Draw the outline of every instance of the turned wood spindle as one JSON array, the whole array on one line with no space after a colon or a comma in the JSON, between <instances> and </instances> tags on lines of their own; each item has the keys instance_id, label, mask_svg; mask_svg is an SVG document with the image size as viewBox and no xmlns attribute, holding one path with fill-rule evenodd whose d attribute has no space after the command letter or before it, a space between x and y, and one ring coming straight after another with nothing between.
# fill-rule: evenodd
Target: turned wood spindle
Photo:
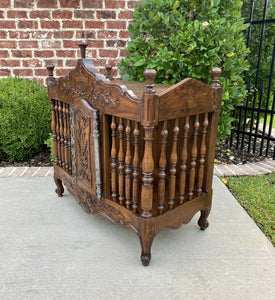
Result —
<instances>
[{"instance_id":1,"label":"turned wood spindle","mask_svg":"<svg viewBox=\"0 0 275 300\"><path fill-rule=\"evenodd\" d=\"M59 164L61 168L63 166L64 158L64 139L63 116L62 101L59 101L58 111L59 113L60 133L60 153Z\"/></svg>"},{"instance_id":2,"label":"turned wood spindle","mask_svg":"<svg viewBox=\"0 0 275 300\"><path fill-rule=\"evenodd\" d=\"M67 133L68 135L67 128L67 123L66 112L66 108L67 104L65 103L63 103L63 114L64 134L64 160L62 166L65 171L66 169L66 165L68 166L68 146Z\"/></svg>"},{"instance_id":3,"label":"turned wood spindle","mask_svg":"<svg viewBox=\"0 0 275 300\"><path fill-rule=\"evenodd\" d=\"M186 163L188 155L187 145L188 139L188 134L190 126L189 123L189 116L187 116L185 120L184 130L183 137L183 144L181 154L180 170L179 189L179 203L180 205L183 204L184 200L184 196L186 183L186 167L187 169Z\"/></svg>"},{"instance_id":4,"label":"turned wood spindle","mask_svg":"<svg viewBox=\"0 0 275 300\"><path fill-rule=\"evenodd\" d=\"M62 115L63 131L63 135L64 139L63 144L64 150L64 158L62 164L62 168L65 170L66 163L68 162L68 151L67 144L68 146L67 135L67 130L66 113L66 103L63 103L62 110Z\"/></svg>"},{"instance_id":5,"label":"turned wood spindle","mask_svg":"<svg viewBox=\"0 0 275 300\"><path fill-rule=\"evenodd\" d=\"M67 104L66 109L67 122L68 138L68 173L71 174L72 174L72 161L71 144L71 129L70 112L70 106L71 105Z\"/></svg>"},{"instance_id":6,"label":"turned wood spindle","mask_svg":"<svg viewBox=\"0 0 275 300\"><path fill-rule=\"evenodd\" d=\"M56 128L57 124L56 122L58 117L56 115L58 109L57 102L56 100L52 99L50 100L51 118L51 127L53 138L53 149L54 161L54 165L57 165L58 163L58 149L57 130ZM50 65L47 65L48 76L47 81L47 85L50 86L55 82L55 79L53 75L54 69L54 65L52 64L48 64Z\"/></svg>"},{"instance_id":7,"label":"turned wood spindle","mask_svg":"<svg viewBox=\"0 0 275 300\"><path fill-rule=\"evenodd\" d=\"M133 187L132 191L133 207L133 212L136 213L137 213L138 205L138 196L140 192L139 189L140 175L139 148L139 142L140 132L138 124L138 122L135 122L135 128L133 133L134 135L134 155L132 165L133 163Z\"/></svg>"},{"instance_id":8,"label":"turned wood spindle","mask_svg":"<svg viewBox=\"0 0 275 300\"><path fill-rule=\"evenodd\" d=\"M205 157L206 151L206 138L208 123L208 113L204 113L204 118L202 126L202 138L200 150L199 167L198 176L197 191L197 195L200 196L202 192L202 186L204 174Z\"/></svg>"},{"instance_id":9,"label":"turned wood spindle","mask_svg":"<svg viewBox=\"0 0 275 300\"><path fill-rule=\"evenodd\" d=\"M158 185L159 203L158 208L160 216L163 212L164 208L163 203L164 205L165 195L165 190L166 170L167 162L166 153L166 149L168 132L167 127L167 121L164 121L163 126L161 133L161 146L159 164L159 181Z\"/></svg>"},{"instance_id":10,"label":"turned wood spindle","mask_svg":"<svg viewBox=\"0 0 275 300\"><path fill-rule=\"evenodd\" d=\"M175 197L176 179L176 166L178 157L177 154L177 148L179 129L179 125L178 127L179 122L178 118L176 119L175 120L174 127L172 131L173 132L172 143L172 148L170 158L170 169L169 188L169 198L168 202L169 206L169 209L173 209Z\"/></svg>"},{"instance_id":11,"label":"turned wood spindle","mask_svg":"<svg viewBox=\"0 0 275 300\"><path fill-rule=\"evenodd\" d=\"M189 183L188 200L190 200L193 198L193 194L195 179L196 167L197 149L197 140L199 125L199 115L196 115L195 117L195 121L193 131L193 139L191 153L190 171L189 178Z\"/></svg>"},{"instance_id":12,"label":"turned wood spindle","mask_svg":"<svg viewBox=\"0 0 275 300\"><path fill-rule=\"evenodd\" d=\"M88 44L85 42L80 43L78 44L80 48L81 56L82 59L85 59L86 57L86 48Z\"/></svg>"},{"instance_id":13,"label":"turned wood spindle","mask_svg":"<svg viewBox=\"0 0 275 300\"><path fill-rule=\"evenodd\" d=\"M125 131L126 135L126 146L125 165L126 165L125 170L126 177L125 181L125 190L126 206L128 210L129 208L130 210L132 201L131 198L131 175L132 167L131 162L132 164L131 145L131 134L132 130L131 127L130 120L127 119L127 123Z\"/></svg>"},{"instance_id":14,"label":"turned wood spindle","mask_svg":"<svg viewBox=\"0 0 275 300\"><path fill-rule=\"evenodd\" d=\"M111 153L111 184L112 198L114 202L117 202L118 200L117 185L117 156L116 137L116 123L115 116L112 116L111 129L112 142Z\"/></svg>"},{"instance_id":15,"label":"turned wood spindle","mask_svg":"<svg viewBox=\"0 0 275 300\"><path fill-rule=\"evenodd\" d=\"M50 102L51 116L52 116L51 121L51 127L53 138L53 148L54 162L55 166L57 163L56 158L57 160L57 142L56 125L55 108L55 100L52 99Z\"/></svg>"},{"instance_id":16,"label":"turned wood spindle","mask_svg":"<svg viewBox=\"0 0 275 300\"><path fill-rule=\"evenodd\" d=\"M112 66L109 64L108 63L105 67L107 73L106 78L110 80L114 79L113 78L111 74L112 70Z\"/></svg>"},{"instance_id":17,"label":"turned wood spindle","mask_svg":"<svg viewBox=\"0 0 275 300\"><path fill-rule=\"evenodd\" d=\"M153 83L157 73L154 69L148 69L144 71L144 76L146 80L146 89L143 94L144 112L142 123L144 130L144 152L142 162L142 171L143 175L142 179L141 198L141 207L142 211L141 216L144 218L152 218L153 196L153 179L154 163L152 150L154 137L153 136L155 127L154 127L156 119L154 121L155 115L156 105L154 99L155 92Z\"/></svg>"},{"instance_id":18,"label":"turned wood spindle","mask_svg":"<svg viewBox=\"0 0 275 300\"><path fill-rule=\"evenodd\" d=\"M67 161L65 167L66 172L69 173L70 173L70 168L69 170L70 162L70 150L71 152L70 145L70 127L69 110L69 104L66 104L65 109L65 119L67 131L66 135L67 143Z\"/></svg>"},{"instance_id":19,"label":"turned wood spindle","mask_svg":"<svg viewBox=\"0 0 275 300\"><path fill-rule=\"evenodd\" d=\"M119 201L120 205L124 205L125 195L124 196L124 191L125 185L124 187L125 180L124 179L125 169L124 171L125 166L124 157L125 159L124 150L124 133L123 118L119 118L119 124L118 128L119 134L119 150L118 154L119 172Z\"/></svg>"},{"instance_id":20,"label":"turned wood spindle","mask_svg":"<svg viewBox=\"0 0 275 300\"><path fill-rule=\"evenodd\" d=\"M58 109L59 105L58 106L58 102L56 99L55 104L55 109L56 125L56 139L57 143L56 141L57 149L57 155L56 155L54 163L57 165L59 165L60 157L60 140L59 123L59 113Z\"/></svg>"},{"instance_id":21,"label":"turned wood spindle","mask_svg":"<svg viewBox=\"0 0 275 300\"><path fill-rule=\"evenodd\" d=\"M144 154L142 162L142 170L143 174L142 181L143 182L142 189L141 199L144 200L148 200L141 203L142 207L142 212L141 216L145 218L149 218L152 216L151 209L152 211L153 197L153 176L154 164L152 152L152 144L153 140L154 126L148 126L144 127Z\"/></svg>"}]
</instances>

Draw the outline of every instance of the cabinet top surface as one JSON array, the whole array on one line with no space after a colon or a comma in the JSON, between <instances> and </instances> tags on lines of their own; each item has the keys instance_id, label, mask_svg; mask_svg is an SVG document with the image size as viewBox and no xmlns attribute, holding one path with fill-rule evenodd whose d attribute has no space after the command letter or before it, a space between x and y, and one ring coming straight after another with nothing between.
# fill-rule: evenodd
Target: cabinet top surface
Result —
<instances>
[{"instance_id":1,"label":"cabinet top surface","mask_svg":"<svg viewBox=\"0 0 275 300\"><path fill-rule=\"evenodd\" d=\"M127 81L126 81L122 79L116 79L112 80L112 84L113 83L126 86L127 90L131 90L135 95L141 98L143 93L146 89L146 84L145 82ZM172 86L171 85L159 84L154 84L154 89L158 95L162 93Z\"/></svg>"}]
</instances>

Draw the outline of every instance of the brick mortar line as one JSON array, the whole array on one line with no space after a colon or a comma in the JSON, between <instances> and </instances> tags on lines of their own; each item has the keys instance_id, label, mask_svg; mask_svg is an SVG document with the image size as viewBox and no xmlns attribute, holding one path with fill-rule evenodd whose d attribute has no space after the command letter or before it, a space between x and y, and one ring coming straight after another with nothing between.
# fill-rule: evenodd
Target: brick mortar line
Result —
<instances>
[{"instance_id":1,"label":"brick mortar line","mask_svg":"<svg viewBox=\"0 0 275 300\"><path fill-rule=\"evenodd\" d=\"M41 167L38 167L36 171L30 176L35 177L36 174L40 171Z\"/></svg>"},{"instance_id":2,"label":"brick mortar line","mask_svg":"<svg viewBox=\"0 0 275 300\"><path fill-rule=\"evenodd\" d=\"M5 8L5 10L9 10L24 11L30 12L33 10L43 11L48 10L54 11L57 10L68 10L70 11L79 9L84 10L88 10L88 11L92 9L97 10L115 10L128 9L133 10L133 8L128 6L130 5L129 4L126 0L125 3L125 7L123 8L120 7L116 8L106 8L105 3L106 5L105 1L102 1L102 7L100 8L95 8L83 7L83 1L82 1L79 2L79 7L73 8L75 7L61 7L60 2L61 1L57 1L57 7L53 8L53 7L48 8L38 7L36 2L33 2L33 3L32 7L14 7L14 3L12 0L10 7Z\"/></svg>"},{"instance_id":3,"label":"brick mortar line","mask_svg":"<svg viewBox=\"0 0 275 300\"><path fill-rule=\"evenodd\" d=\"M255 164L255 166L261 169L266 172L269 172L271 170L265 169L265 168ZM252 165L252 164L251 163L251 165ZM254 165L254 164L253 163L253 165Z\"/></svg>"},{"instance_id":4,"label":"brick mortar line","mask_svg":"<svg viewBox=\"0 0 275 300\"><path fill-rule=\"evenodd\" d=\"M16 168L15 166L7 176L9 177L10 176L15 172Z\"/></svg>"},{"instance_id":5,"label":"brick mortar line","mask_svg":"<svg viewBox=\"0 0 275 300\"><path fill-rule=\"evenodd\" d=\"M231 168L226 165L223 166L230 171L233 175L233 176L237 176L237 175Z\"/></svg>"},{"instance_id":6,"label":"brick mortar line","mask_svg":"<svg viewBox=\"0 0 275 300\"><path fill-rule=\"evenodd\" d=\"M248 175L250 174L245 171L246 170L240 169L242 168L237 165L234 165L236 168L242 172L243 172L247 175Z\"/></svg>"},{"instance_id":7,"label":"brick mortar line","mask_svg":"<svg viewBox=\"0 0 275 300\"><path fill-rule=\"evenodd\" d=\"M138 5L139 1L132 1L126 0L112 3L111 1L102 0L99 7L88 7L84 0L77 2L77 7L73 7L76 2L72 3L66 3L59 1L46 7L38 7L39 3L35 1L27 7L15 7L18 5L15 0L11 0L9 6L2 9L3 17L0 22L8 25L2 29L3 33L2 43L6 41L11 44L4 48L4 44L0 50L6 52L8 57L1 57L4 61L10 59L14 62L8 63L3 63L2 69L4 71L0 78L7 76L5 75L15 76L15 75L34 80L38 78L40 83L44 85L47 76L43 69L45 59L51 60L56 59L60 61L60 69L58 77L66 75L64 70L72 68L69 62L67 67L66 60L73 58L69 57L61 57L56 54L56 50L68 50L77 51L79 48L63 48L63 39L54 36L56 31L72 31L72 38L70 34L69 40L82 40L80 32L93 32L96 37L92 38L100 43L87 51L93 51L92 59L97 60L103 59L106 63L113 60L120 60L126 56L122 51L126 47L109 47L106 43L110 40L120 40L127 43L130 37L125 34L132 19L132 15L135 5ZM36 50L53 51L53 57L40 57L35 55ZM29 51L30 57L24 57L17 59L12 50L23 51ZM45 41L39 38L38 32L48 32L53 38L49 36ZM115 55L106 53L103 58L100 55L100 49L112 51L118 51ZM98 37L100 31L110 32L114 32L114 36L104 38L105 33ZM32 67L25 62L31 59L37 60L37 65ZM118 76L117 64L115 61L113 66L114 74L114 78ZM36 43L38 47L28 48L27 42ZM23 37L26 30L30 36L28 39L20 38L16 36ZM104 70L104 66L99 63L97 65L100 71ZM23 26L25 21L27 28L18 28ZM69 28L63 28L66 21ZM47 46L47 41L51 41L52 44ZM56 22L56 28L42 28L45 27L54 27ZM95 27L91 26L95 21ZM88 18L84 17L88 14ZM57 47L54 46L57 42ZM18 35L14 34L16 31Z\"/></svg>"},{"instance_id":8,"label":"brick mortar line","mask_svg":"<svg viewBox=\"0 0 275 300\"><path fill-rule=\"evenodd\" d=\"M20 175L20 177L24 175L24 174L29 168L30 167L25 167L25 169Z\"/></svg>"},{"instance_id":9,"label":"brick mortar line","mask_svg":"<svg viewBox=\"0 0 275 300\"><path fill-rule=\"evenodd\" d=\"M218 165L214 165L215 170L219 171L217 172L221 174L222 177L224 175L220 169L219 170Z\"/></svg>"},{"instance_id":10,"label":"brick mortar line","mask_svg":"<svg viewBox=\"0 0 275 300\"><path fill-rule=\"evenodd\" d=\"M51 171L52 171L53 167L51 167L45 175L46 178Z\"/></svg>"},{"instance_id":11,"label":"brick mortar line","mask_svg":"<svg viewBox=\"0 0 275 300\"><path fill-rule=\"evenodd\" d=\"M44 30L49 31L53 31L55 32L61 29L64 30L87 30L85 31L92 30L107 30L116 31L127 30L128 27L132 19L123 19L119 18L113 19L90 19L86 20L81 18L73 20L71 19L59 19L61 18L42 19L34 18L36 19L30 18L20 18L16 18L18 19L0 19L0 23L3 20L3 22L7 22L11 21L15 23L15 27L11 28L2 28L2 30L4 30L8 32L11 31L16 31L25 32L26 28L21 28L18 27L20 21L33 22L38 25L38 28L28 28L27 29L29 32L42 31ZM41 22L44 22L42 21L49 22L59 22L59 27L57 28L47 28L41 27ZM78 27L67 27L63 28L63 22L69 22L67 21L77 22L81 22L82 26L82 28ZM104 27L96 27L86 28L84 22L100 22L104 24ZM125 23L125 28L118 28L116 27L112 28L108 28L107 25L114 23L112 24L119 23Z\"/></svg>"},{"instance_id":12,"label":"brick mortar line","mask_svg":"<svg viewBox=\"0 0 275 300\"><path fill-rule=\"evenodd\" d=\"M252 170L252 175L255 175L253 174L258 175L259 173L259 171L252 168L253 165L254 167L254 164L246 164L247 167Z\"/></svg>"},{"instance_id":13,"label":"brick mortar line","mask_svg":"<svg viewBox=\"0 0 275 300\"><path fill-rule=\"evenodd\" d=\"M266 161L260 161L262 162L257 162L260 164L265 166L266 168L266 166L271 167L274 171L275 169L275 165L274 167L271 163L270 166L267 162L266 164Z\"/></svg>"}]
</instances>

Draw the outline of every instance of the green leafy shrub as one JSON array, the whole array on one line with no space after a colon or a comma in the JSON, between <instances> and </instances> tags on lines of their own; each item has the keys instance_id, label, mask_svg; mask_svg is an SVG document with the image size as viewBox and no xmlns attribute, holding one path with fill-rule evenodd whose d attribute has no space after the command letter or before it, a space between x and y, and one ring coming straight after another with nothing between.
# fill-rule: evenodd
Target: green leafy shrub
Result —
<instances>
[{"instance_id":1,"label":"green leafy shrub","mask_svg":"<svg viewBox=\"0 0 275 300\"><path fill-rule=\"evenodd\" d=\"M6 158L11 161L22 160L38 152L45 139L47 138L50 131L50 121L51 117L49 103L46 88L33 81L25 81L24 79L16 77L12 78L8 77L0 80L0 159Z\"/></svg>"},{"instance_id":2,"label":"green leafy shrub","mask_svg":"<svg viewBox=\"0 0 275 300\"><path fill-rule=\"evenodd\" d=\"M50 156L52 162L54 160L53 147L53 138L52 133L49 133L48 137L49 138L45 140L44 143L50 150Z\"/></svg>"},{"instance_id":3,"label":"green leafy shrub","mask_svg":"<svg viewBox=\"0 0 275 300\"><path fill-rule=\"evenodd\" d=\"M140 6L135 7L133 15L133 22L128 28L131 35L131 39L126 49L129 53L119 66L120 72L125 72L123 78L127 80L144 80L143 71L147 68L155 68L158 72L155 82L167 84L174 84L187 77L192 77L211 85L211 67L222 67L223 72L220 81L223 88L223 104L218 135L219 139L225 138L230 132L233 119L230 114L236 104L243 101L246 87L243 78L243 72L248 69L248 64L245 58L248 52L243 35L243 31L246 27L241 16L242 1L234 0L230 1L226 0L157 0L153 1L143 0Z\"/></svg>"}]
</instances>

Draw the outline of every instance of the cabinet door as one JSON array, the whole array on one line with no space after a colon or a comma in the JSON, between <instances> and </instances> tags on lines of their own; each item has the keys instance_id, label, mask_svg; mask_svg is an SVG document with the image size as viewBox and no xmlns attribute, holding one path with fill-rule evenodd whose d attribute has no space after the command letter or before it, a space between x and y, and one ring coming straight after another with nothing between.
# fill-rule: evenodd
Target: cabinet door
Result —
<instances>
[{"instance_id":1,"label":"cabinet door","mask_svg":"<svg viewBox=\"0 0 275 300\"><path fill-rule=\"evenodd\" d=\"M86 100L83 99L73 104L73 113L74 135L74 152L73 175L75 180L79 187L83 188L91 193L96 197L96 188L97 176L101 175L96 173L98 168L95 160L97 153L98 149L95 148L94 133L94 117L97 112L98 111L94 110Z\"/></svg>"}]
</instances>

